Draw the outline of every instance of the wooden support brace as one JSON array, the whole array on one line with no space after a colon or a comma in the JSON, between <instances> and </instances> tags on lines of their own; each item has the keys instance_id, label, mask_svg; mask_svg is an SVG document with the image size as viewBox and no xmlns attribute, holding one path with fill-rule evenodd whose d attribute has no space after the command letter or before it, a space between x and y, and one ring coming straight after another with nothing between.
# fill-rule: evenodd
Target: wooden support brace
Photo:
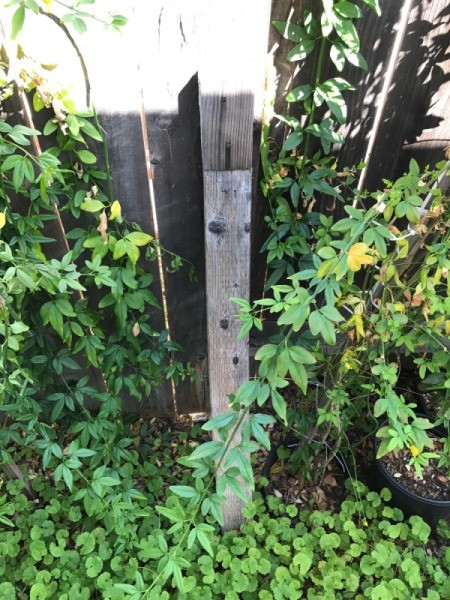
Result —
<instances>
[{"instance_id":1,"label":"wooden support brace","mask_svg":"<svg viewBox=\"0 0 450 600\"><path fill-rule=\"evenodd\" d=\"M251 204L253 151L253 123L261 116L270 7L270 0L229 0L226 4L211 0L205 15L204 31L204 63L199 71L201 135L204 183L208 348L211 409L212 415L229 412L228 394L233 393L249 378L249 354L248 339L237 340L241 324L236 315L240 309L229 298L237 297L248 300L250 296L250 258ZM242 521L241 510L244 502L229 494L223 508L226 529L236 529ZM238 443L240 436L238 432L233 443Z\"/></svg>"}]
</instances>

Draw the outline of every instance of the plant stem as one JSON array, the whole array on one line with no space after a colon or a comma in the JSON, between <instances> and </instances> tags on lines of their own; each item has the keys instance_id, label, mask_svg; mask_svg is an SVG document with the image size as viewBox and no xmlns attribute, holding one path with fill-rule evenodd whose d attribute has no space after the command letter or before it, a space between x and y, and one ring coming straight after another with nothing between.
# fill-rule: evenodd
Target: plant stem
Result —
<instances>
[{"instance_id":1,"label":"plant stem","mask_svg":"<svg viewBox=\"0 0 450 600\"><path fill-rule=\"evenodd\" d=\"M113 192L111 172L110 164L108 147L104 131L99 122L97 112L94 106L93 111L94 120L96 127L102 138L103 146L103 152L105 165L105 169L107 177L108 191L108 197L111 204L113 203L113 199L114 197Z\"/></svg>"},{"instance_id":2,"label":"plant stem","mask_svg":"<svg viewBox=\"0 0 450 600\"><path fill-rule=\"evenodd\" d=\"M241 426L244 419L247 415L249 411L249 407L246 407L241 413L232 431L229 435L225 445L223 454L216 464L215 468L197 504L196 508L187 525L184 532L177 545L170 555L167 562L168 562L174 558L181 545L189 533L201 508L203 501L206 497L212 484L215 480L216 476L220 469L230 447L235 437ZM148 589L146 589L144 593L144 598L146 598L148 594L162 576L163 571L162 569Z\"/></svg>"},{"instance_id":3,"label":"plant stem","mask_svg":"<svg viewBox=\"0 0 450 600\"><path fill-rule=\"evenodd\" d=\"M322 37L316 69L314 80L314 90L318 87L321 77L324 60L326 44L328 38ZM304 151L301 164L300 171L300 178L301 180L308 155L309 147L312 133L308 130L305 141ZM307 125L307 127L311 126L314 122L315 112L317 107L313 100L311 109Z\"/></svg>"}]
</instances>

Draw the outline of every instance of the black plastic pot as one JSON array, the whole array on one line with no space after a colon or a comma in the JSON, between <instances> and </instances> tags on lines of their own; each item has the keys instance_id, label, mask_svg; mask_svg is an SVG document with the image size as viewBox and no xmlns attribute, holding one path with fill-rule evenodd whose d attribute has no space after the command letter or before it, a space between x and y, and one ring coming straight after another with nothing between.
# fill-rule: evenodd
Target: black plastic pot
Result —
<instances>
[{"instance_id":1,"label":"black plastic pot","mask_svg":"<svg viewBox=\"0 0 450 600\"><path fill-rule=\"evenodd\" d=\"M297 447L301 442L301 440L294 438L289 438L276 445L272 445L265 464L262 471L262 476L270 481L270 469L275 464L278 459L277 451L279 447L283 447L293 449ZM354 478L355 476L355 472L353 466L346 463L346 462L338 452L333 459L339 467L343 475ZM268 487L264 487L262 492L265 498L270 495Z\"/></svg>"},{"instance_id":2,"label":"black plastic pot","mask_svg":"<svg viewBox=\"0 0 450 600\"><path fill-rule=\"evenodd\" d=\"M450 500L436 500L423 497L416 494L403 485L387 471L381 460L374 458L373 473L373 487L379 491L383 488L388 488L392 494L392 498L390 504L399 508L408 516L417 515L421 516L430 526L435 527L441 519L450 521ZM375 455L378 449L378 441L374 443ZM430 431L439 437L439 433L435 428ZM386 426L387 422L384 422L380 427Z\"/></svg>"}]
</instances>

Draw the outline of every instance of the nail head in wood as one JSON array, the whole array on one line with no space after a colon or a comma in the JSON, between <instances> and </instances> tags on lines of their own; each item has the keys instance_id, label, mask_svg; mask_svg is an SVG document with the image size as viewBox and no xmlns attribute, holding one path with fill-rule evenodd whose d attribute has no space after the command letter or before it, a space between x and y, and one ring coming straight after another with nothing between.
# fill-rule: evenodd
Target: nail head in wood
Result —
<instances>
[{"instance_id":1,"label":"nail head in wood","mask_svg":"<svg viewBox=\"0 0 450 600\"><path fill-rule=\"evenodd\" d=\"M223 233L225 231L226 227L226 223L224 219L220 218L217 218L209 222L208 226L208 230L212 233L217 234Z\"/></svg>"}]
</instances>

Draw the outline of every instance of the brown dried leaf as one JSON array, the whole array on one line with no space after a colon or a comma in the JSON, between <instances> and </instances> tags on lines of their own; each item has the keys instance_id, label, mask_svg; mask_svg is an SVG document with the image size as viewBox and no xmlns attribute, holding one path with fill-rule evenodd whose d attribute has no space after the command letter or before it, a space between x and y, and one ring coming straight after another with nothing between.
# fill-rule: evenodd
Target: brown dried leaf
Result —
<instances>
[{"instance_id":1,"label":"brown dried leaf","mask_svg":"<svg viewBox=\"0 0 450 600\"><path fill-rule=\"evenodd\" d=\"M324 492L321 488L317 487L312 491L312 495L318 509L322 511L327 509L327 504L326 497Z\"/></svg>"},{"instance_id":2,"label":"brown dried leaf","mask_svg":"<svg viewBox=\"0 0 450 600\"><path fill-rule=\"evenodd\" d=\"M413 307L417 307L421 305L423 300L423 297L421 292L417 292L419 293L414 294L412 298L412 305Z\"/></svg>"},{"instance_id":3,"label":"brown dried leaf","mask_svg":"<svg viewBox=\"0 0 450 600\"><path fill-rule=\"evenodd\" d=\"M337 484L336 480L332 474L329 474L325 476L323 480L323 484L332 487L336 487L337 485Z\"/></svg>"},{"instance_id":4,"label":"brown dried leaf","mask_svg":"<svg viewBox=\"0 0 450 600\"><path fill-rule=\"evenodd\" d=\"M108 244L107 231L107 224L108 220L104 209L100 215L100 222L98 228L97 226L97 230L100 234L104 242L104 244Z\"/></svg>"}]
</instances>

